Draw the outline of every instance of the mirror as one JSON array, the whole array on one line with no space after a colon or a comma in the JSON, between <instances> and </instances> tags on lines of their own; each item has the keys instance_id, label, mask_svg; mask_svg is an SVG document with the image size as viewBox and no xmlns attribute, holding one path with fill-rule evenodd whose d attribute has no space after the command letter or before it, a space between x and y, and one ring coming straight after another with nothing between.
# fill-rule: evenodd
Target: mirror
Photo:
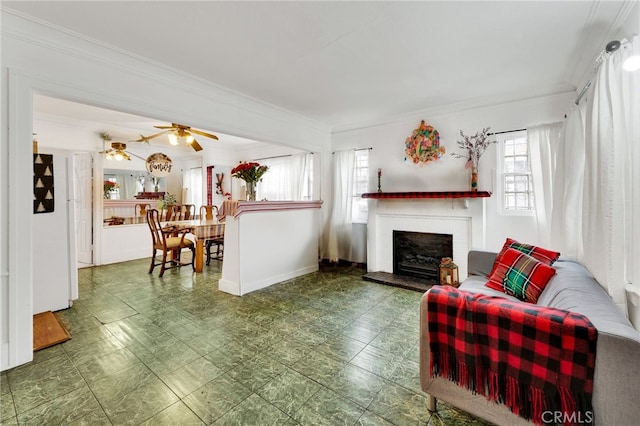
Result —
<instances>
[{"instance_id":1,"label":"mirror","mask_svg":"<svg viewBox=\"0 0 640 426\"><path fill-rule=\"evenodd\" d=\"M164 191L165 182L165 178L158 178L151 175L145 170L131 170L109 169L104 169L103 176L105 181L111 181L116 183L117 187L110 191L110 199L129 200L135 199L135 195L141 192L152 192L156 191L156 184L158 187L157 191Z\"/></svg>"}]
</instances>

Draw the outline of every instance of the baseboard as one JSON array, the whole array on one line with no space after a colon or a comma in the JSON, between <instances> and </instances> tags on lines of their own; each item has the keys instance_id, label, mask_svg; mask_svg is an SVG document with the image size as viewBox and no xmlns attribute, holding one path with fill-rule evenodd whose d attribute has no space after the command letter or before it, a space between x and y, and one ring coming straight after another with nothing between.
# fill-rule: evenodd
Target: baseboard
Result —
<instances>
[{"instance_id":1,"label":"baseboard","mask_svg":"<svg viewBox=\"0 0 640 426\"><path fill-rule=\"evenodd\" d=\"M230 280L220 279L218 283L219 290L235 295L241 296L260 289L291 279L304 275L315 272L319 270L318 264L314 264L292 271L286 273L273 275L256 281L239 283Z\"/></svg>"}]
</instances>

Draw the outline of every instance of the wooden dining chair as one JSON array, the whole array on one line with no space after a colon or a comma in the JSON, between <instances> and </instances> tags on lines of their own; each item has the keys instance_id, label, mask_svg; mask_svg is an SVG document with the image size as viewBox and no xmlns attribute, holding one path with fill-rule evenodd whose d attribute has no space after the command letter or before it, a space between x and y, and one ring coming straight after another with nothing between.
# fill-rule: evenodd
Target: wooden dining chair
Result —
<instances>
[{"instance_id":1,"label":"wooden dining chair","mask_svg":"<svg viewBox=\"0 0 640 426\"><path fill-rule=\"evenodd\" d=\"M146 217L147 210L152 206L148 203L139 203L141 204L136 204L134 210L136 218L137 217Z\"/></svg>"},{"instance_id":2,"label":"wooden dining chair","mask_svg":"<svg viewBox=\"0 0 640 426\"><path fill-rule=\"evenodd\" d=\"M183 220L189 220L194 218L195 216L195 205L191 204L183 204L182 207L182 216Z\"/></svg>"},{"instance_id":3,"label":"wooden dining chair","mask_svg":"<svg viewBox=\"0 0 640 426\"><path fill-rule=\"evenodd\" d=\"M213 220L216 215L217 217L218 211L218 210L217 206L213 205L204 205L200 207L200 211L199 213L201 221L202 220Z\"/></svg>"},{"instance_id":4,"label":"wooden dining chair","mask_svg":"<svg viewBox=\"0 0 640 426\"><path fill-rule=\"evenodd\" d=\"M206 254L206 265L209 265L212 259L217 260L223 260L224 242L224 237L223 236L205 240ZM217 206L213 205L204 205L200 207L200 220L212 220L218 216L218 210ZM215 253L214 255L212 250L215 245Z\"/></svg>"},{"instance_id":5,"label":"wooden dining chair","mask_svg":"<svg viewBox=\"0 0 640 426\"><path fill-rule=\"evenodd\" d=\"M194 269L195 251L195 243L190 239L184 237L193 230L189 228L178 229L177 227L169 227L162 228L160 221L160 214L157 209L152 209L147 211L147 221L152 237L152 252L151 263L149 273L153 272L155 266L161 265L159 277L162 277L166 269L176 268L190 264L181 262L181 251L186 248L192 250L192 257L191 264ZM162 250L162 260L158 263L156 263L157 250ZM171 251L171 259L167 258Z\"/></svg>"}]
</instances>

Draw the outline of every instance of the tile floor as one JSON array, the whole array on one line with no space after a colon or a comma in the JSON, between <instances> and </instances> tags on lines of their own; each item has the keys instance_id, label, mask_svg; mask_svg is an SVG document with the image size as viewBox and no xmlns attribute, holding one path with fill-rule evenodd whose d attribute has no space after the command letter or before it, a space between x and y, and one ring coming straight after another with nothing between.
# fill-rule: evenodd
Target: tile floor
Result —
<instances>
[{"instance_id":1,"label":"tile floor","mask_svg":"<svg viewBox=\"0 0 640 426\"><path fill-rule=\"evenodd\" d=\"M118 425L122 424L175 425L298 425L484 425L488 424L439 402L439 418L430 416L419 383L418 350L418 326L420 293L363 281L363 269L335 266L238 298L216 290L221 266L215 261L201 274L193 274L189 268L167 271L162 279L147 273L148 260L142 260L80 270L80 298L72 308L57 313L72 335L71 341L35 353L34 362L0 373L0 423L27 425Z\"/></svg>"}]
</instances>

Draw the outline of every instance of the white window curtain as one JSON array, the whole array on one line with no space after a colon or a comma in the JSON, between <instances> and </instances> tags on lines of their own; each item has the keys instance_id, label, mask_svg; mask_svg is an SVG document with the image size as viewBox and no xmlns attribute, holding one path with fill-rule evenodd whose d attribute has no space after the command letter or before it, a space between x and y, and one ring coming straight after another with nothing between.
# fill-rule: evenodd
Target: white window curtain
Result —
<instances>
[{"instance_id":1,"label":"white window curtain","mask_svg":"<svg viewBox=\"0 0 640 426\"><path fill-rule=\"evenodd\" d=\"M584 179L584 139L586 104L582 103L572 109L567 118L562 129L561 140L557 153L555 171L553 181L553 192L550 229L551 239L550 245L565 255L577 259L583 259L582 220L582 210Z\"/></svg>"},{"instance_id":2,"label":"white window curtain","mask_svg":"<svg viewBox=\"0 0 640 426\"><path fill-rule=\"evenodd\" d=\"M582 226L584 257L584 262L597 280L605 287L616 303L626 307L624 286L630 277L627 272L631 258L627 256L631 251L630 239L631 233L631 168L630 159L633 143L638 143L638 134L634 135L632 121L638 119L638 111L632 111L638 103L631 99L637 97L640 89L637 74L623 70L622 65L631 50L628 45L609 55L604 56L594 78L587 103L585 129L585 161Z\"/></svg>"},{"instance_id":3,"label":"white window curtain","mask_svg":"<svg viewBox=\"0 0 640 426\"><path fill-rule=\"evenodd\" d=\"M355 154L354 150L347 150L335 152L333 160L333 205L331 217L329 225L328 250L328 256L330 261L337 261L340 259L351 259L352 225L352 207L353 185L355 162Z\"/></svg>"},{"instance_id":4,"label":"white window curtain","mask_svg":"<svg viewBox=\"0 0 640 426\"><path fill-rule=\"evenodd\" d=\"M292 155L291 159L291 172L292 178L291 182L292 188L292 200L309 200L313 199L312 188L312 179L311 179L313 167L313 155L309 153L305 154Z\"/></svg>"},{"instance_id":5,"label":"white window curtain","mask_svg":"<svg viewBox=\"0 0 640 426\"><path fill-rule=\"evenodd\" d=\"M640 166L638 159L638 146L640 135L637 118L640 113L638 103L640 73L623 71L622 64L632 51L631 44L625 41L619 51L602 55L584 106L574 109L564 124L562 136L562 145L558 151L554 176L554 187L551 224L552 239L561 242L566 236L564 254L578 257L598 281L609 293L622 310L626 312L625 284L632 279L634 258L640 251L640 241L633 228L634 215L639 216L640 212L633 210L634 201L638 205L638 188L634 197L632 175ZM633 43L638 44L638 37L634 37Z\"/></svg>"},{"instance_id":6,"label":"white window curtain","mask_svg":"<svg viewBox=\"0 0 640 426\"><path fill-rule=\"evenodd\" d=\"M260 164L266 165L270 168L263 176L257 187L257 199L266 199L271 201L284 200L299 200L310 199L310 193L305 196L305 191L308 191L311 173L312 154L306 153L282 157L259 160Z\"/></svg>"},{"instance_id":7,"label":"white window curtain","mask_svg":"<svg viewBox=\"0 0 640 426\"><path fill-rule=\"evenodd\" d=\"M540 243L546 246L550 246L550 229L551 211L553 204L553 174L555 170L556 155L560 142L562 123L554 123L552 124L544 124L528 127L527 134L535 203L535 213L538 227L538 231Z\"/></svg>"},{"instance_id":8,"label":"white window curtain","mask_svg":"<svg viewBox=\"0 0 640 426\"><path fill-rule=\"evenodd\" d=\"M202 193L203 189L202 182L202 167L182 170L182 204L191 204L195 205L197 210L203 203L203 198Z\"/></svg>"},{"instance_id":9,"label":"white window curtain","mask_svg":"<svg viewBox=\"0 0 640 426\"><path fill-rule=\"evenodd\" d=\"M119 199L133 199L137 192L137 179L132 175L127 175L123 174L121 175L116 175L116 181L119 187Z\"/></svg>"}]
</instances>

